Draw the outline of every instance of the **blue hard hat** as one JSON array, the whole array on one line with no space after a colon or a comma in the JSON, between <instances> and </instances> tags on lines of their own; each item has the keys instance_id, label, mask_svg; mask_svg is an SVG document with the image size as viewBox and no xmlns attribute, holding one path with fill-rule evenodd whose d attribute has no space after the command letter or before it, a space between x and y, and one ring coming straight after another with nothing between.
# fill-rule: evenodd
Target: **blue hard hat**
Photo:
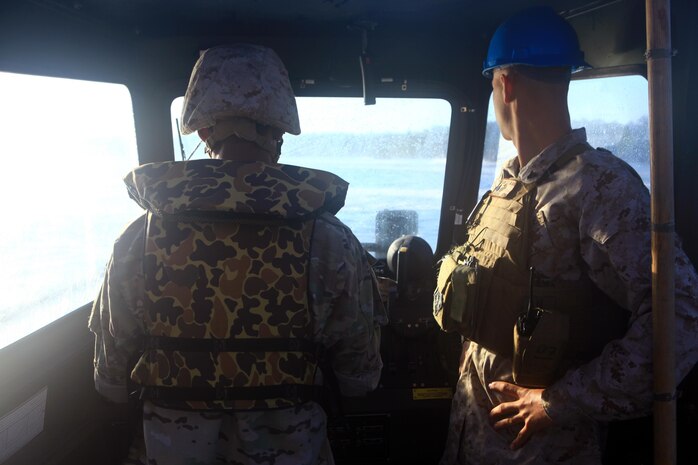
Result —
<instances>
[{"instance_id":1,"label":"blue hard hat","mask_svg":"<svg viewBox=\"0 0 698 465\"><path fill-rule=\"evenodd\" d=\"M576 33L570 24L549 7L534 7L520 12L504 21L496 30L490 42L486 59L483 64L483 76L491 77L493 69L503 66L512 65L522 65L538 67L570 67L571 73L592 67L584 61L584 54L580 49Z\"/></svg>"}]
</instances>

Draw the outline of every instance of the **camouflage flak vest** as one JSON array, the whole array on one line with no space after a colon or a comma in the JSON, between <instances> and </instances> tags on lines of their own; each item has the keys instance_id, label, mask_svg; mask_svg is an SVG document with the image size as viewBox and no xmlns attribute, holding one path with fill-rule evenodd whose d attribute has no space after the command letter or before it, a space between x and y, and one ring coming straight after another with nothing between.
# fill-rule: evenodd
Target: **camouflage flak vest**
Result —
<instances>
[{"instance_id":1,"label":"camouflage flak vest","mask_svg":"<svg viewBox=\"0 0 698 465\"><path fill-rule=\"evenodd\" d=\"M265 409L286 407L317 398L318 388L314 384L318 361L319 346L313 342L308 287L311 242L315 216L324 211L334 213L343 205L347 184L330 173L291 166L209 160L146 164L135 170L127 180L132 197L148 210L144 257L145 292L143 321L145 333L143 352L131 373L132 380L141 386L144 397L173 407L242 409Z\"/></svg>"},{"instance_id":2,"label":"camouflage flak vest","mask_svg":"<svg viewBox=\"0 0 698 465\"><path fill-rule=\"evenodd\" d=\"M531 271L529 262L537 183L526 184L516 179L504 177L493 189L485 195L468 219L466 242L445 255L441 262L434 298L434 317L444 331L457 331L465 337L504 357L514 359L514 328L518 318L529 308L532 292L535 308L565 315L568 322L561 362L557 368L558 375L570 366L588 360L597 355L606 343L624 332L627 313L615 304L586 277L578 281L566 281L551 279ZM560 168L589 146L583 145L574 147L551 167L549 174ZM537 182L545 182L546 175Z\"/></svg>"}]
</instances>

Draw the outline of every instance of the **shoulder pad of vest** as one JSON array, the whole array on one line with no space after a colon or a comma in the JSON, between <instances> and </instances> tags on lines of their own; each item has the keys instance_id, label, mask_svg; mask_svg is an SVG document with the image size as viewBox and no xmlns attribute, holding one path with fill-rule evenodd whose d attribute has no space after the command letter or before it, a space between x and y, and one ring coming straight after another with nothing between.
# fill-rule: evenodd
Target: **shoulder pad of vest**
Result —
<instances>
[{"instance_id":1,"label":"shoulder pad of vest","mask_svg":"<svg viewBox=\"0 0 698 465\"><path fill-rule=\"evenodd\" d=\"M348 183L334 174L324 171L290 165L210 159L179 162L160 162L143 165L130 172L124 179L131 197L142 207L157 214L175 215L192 212L212 212L270 216L279 218L302 219L323 210L334 214L343 207L348 187Z\"/></svg>"}]
</instances>

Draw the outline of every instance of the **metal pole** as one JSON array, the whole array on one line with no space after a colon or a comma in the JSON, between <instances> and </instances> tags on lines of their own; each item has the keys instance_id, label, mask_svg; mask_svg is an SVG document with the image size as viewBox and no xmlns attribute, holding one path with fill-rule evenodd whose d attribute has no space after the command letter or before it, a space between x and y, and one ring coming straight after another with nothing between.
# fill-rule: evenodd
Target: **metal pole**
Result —
<instances>
[{"instance_id":1,"label":"metal pole","mask_svg":"<svg viewBox=\"0 0 698 465\"><path fill-rule=\"evenodd\" d=\"M674 234L673 137L672 100L670 0L646 0L647 58L649 98L651 205L652 277L654 408L654 465L674 465L676 461L676 394L674 339L675 327L674 296L674 269L675 265Z\"/></svg>"}]
</instances>

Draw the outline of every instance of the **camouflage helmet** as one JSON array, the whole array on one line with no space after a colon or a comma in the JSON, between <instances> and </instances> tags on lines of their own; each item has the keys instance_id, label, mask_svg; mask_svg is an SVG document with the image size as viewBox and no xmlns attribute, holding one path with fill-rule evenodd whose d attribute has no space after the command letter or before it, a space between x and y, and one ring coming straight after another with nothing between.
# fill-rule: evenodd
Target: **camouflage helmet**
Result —
<instances>
[{"instance_id":1,"label":"camouflage helmet","mask_svg":"<svg viewBox=\"0 0 698 465\"><path fill-rule=\"evenodd\" d=\"M184 100L182 115L182 134L189 134L200 129L214 126L217 121L239 117L248 118L261 124L274 127L295 135L300 134L300 127L295 99L286 68L277 54L269 48L250 44L234 44L225 46L218 46L202 51L193 69Z\"/></svg>"}]
</instances>

